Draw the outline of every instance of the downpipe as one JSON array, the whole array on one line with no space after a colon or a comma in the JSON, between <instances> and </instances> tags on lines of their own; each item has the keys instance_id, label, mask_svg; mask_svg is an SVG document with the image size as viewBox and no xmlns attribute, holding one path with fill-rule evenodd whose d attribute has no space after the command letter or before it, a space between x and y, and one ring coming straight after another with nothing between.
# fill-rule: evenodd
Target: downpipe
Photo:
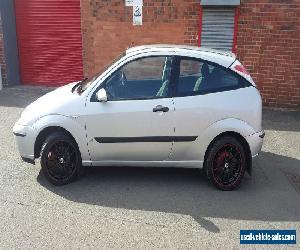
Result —
<instances>
[{"instance_id":1,"label":"downpipe","mask_svg":"<svg viewBox=\"0 0 300 250\"><path fill-rule=\"evenodd\" d=\"M1 64L0 67L0 92L3 88L2 77Z\"/></svg>"}]
</instances>

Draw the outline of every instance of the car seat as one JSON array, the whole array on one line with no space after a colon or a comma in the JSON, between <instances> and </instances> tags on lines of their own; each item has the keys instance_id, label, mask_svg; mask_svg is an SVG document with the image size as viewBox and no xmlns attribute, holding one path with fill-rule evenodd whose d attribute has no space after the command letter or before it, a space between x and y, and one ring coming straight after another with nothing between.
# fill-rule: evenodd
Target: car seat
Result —
<instances>
[{"instance_id":1,"label":"car seat","mask_svg":"<svg viewBox=\"0 0 300 250\"><path fill-rule=\"evenodd\" d=\"M210 74L208 64L206 63L204 63L201 68L201 75L196 82L194 87L193 91L199 91L201 85L206 84L207 78L208 80Z\"/></svg>"}]
</instances>

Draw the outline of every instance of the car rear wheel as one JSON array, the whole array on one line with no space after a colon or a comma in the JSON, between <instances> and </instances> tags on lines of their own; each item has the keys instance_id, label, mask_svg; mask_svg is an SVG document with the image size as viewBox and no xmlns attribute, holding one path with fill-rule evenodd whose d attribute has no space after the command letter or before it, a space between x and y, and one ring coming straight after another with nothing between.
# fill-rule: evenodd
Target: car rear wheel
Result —
<instances>
[{"instance_id":1,"label":"car rear wheel","mask_svg":"<svg viewBox=\"0 0 300 250\"><path fill-rule=\"evenodd\" d=\"M246 167L246 155L245 150L239 140L234 137L230 136L224 136L219 139L212 144L208 149L204 165L204 169L207 177L213 185L214 184L219 190L229 191L237 188L240 184L243 177L245 173Z\"/></svg>"},{"instance_id":2,"label":"car rear wheel","mask_svg":"<svg viewBox=\"0 0 300 250\"><path fill-rule=\"evenodd\" d=\"M75 180L81 175L82 171L82 164L81 155L77 145L73 138L65 134L60 132L56 132L49 136L45 141L42 147L41 152L41 164L42 170L45 176L52 184L57 185L64 185L69 183Z\"/></svg>"}]
</instances>

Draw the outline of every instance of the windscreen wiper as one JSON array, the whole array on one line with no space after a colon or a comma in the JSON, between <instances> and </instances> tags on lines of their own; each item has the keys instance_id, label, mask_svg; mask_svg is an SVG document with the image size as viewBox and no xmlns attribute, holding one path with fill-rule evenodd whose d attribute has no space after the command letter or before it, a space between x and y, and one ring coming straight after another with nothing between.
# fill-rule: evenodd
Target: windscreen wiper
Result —
<instances>
[{"instance_id":1,"label":"windscreen wiper","mask_svg":"<svg viewBox=\"0 0 300 250\"><path fill-rule=\"evenodd\" d=\"M72 92L76 91L74 90L77 89L77 87L83 84L88 78L86 77L73 86L72 91Z\"/></svg>"}]
</instances>

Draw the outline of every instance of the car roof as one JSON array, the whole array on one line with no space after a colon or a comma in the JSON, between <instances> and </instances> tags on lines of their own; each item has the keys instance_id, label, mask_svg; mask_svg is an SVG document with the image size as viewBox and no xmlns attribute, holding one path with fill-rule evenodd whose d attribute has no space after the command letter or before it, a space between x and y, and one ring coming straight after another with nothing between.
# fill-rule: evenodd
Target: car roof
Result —
<instances>
[{"instance_id":1,"label":"car roof","mask_svg":"<svg viewBox=\"0 0 300 250\"><path fill-rule=\"evenodd\" d=\"M193 46L183 45L160 44L154 44L152 45L146 45L133 47L126 49L126 54L133 54L143 52L159 51L164 52L174 52L180 56L195 57L199 58L219 64L223 66L228 67L235 61L236 57L235 53L230 52L212 49L210 48Z\"/></svg>"}]
</instances>

